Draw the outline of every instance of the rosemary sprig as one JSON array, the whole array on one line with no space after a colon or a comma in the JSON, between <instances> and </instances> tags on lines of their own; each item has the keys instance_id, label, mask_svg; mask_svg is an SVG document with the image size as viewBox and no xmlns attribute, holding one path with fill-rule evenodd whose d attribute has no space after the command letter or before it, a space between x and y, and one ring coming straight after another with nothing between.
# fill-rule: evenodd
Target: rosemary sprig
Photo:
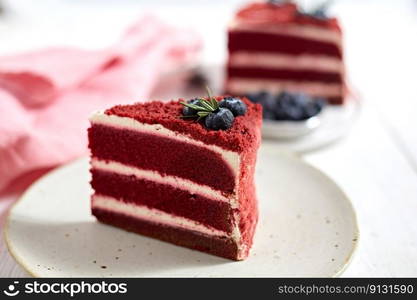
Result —
<instances>
[{"instance_id":1,"label":"rosemary sprig","mask_svg":"<svg viewBox=\"0 0 417 300\"><path fill-rule=\"evenodd\" d=\"M182 116L182 118L197 118L197 122L198 121L206 117L210 114L216 112L219 108L218 102L217 101L212 95L210 90L206 85L206 90L208 95L208 99L202 98L197 99L197 103L195 104L183 102L179 102L183 105L192 109L196 111L196 115L186 116Z\"/></svg>"}]
</instances>

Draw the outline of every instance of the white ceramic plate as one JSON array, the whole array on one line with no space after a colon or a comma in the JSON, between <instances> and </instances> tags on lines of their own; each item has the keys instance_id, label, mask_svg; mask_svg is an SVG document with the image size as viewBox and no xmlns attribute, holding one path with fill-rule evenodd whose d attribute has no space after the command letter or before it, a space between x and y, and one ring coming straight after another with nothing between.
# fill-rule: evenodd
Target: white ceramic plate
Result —
<instances>
[{"instance_id":1,"label":"white ceramic plate","mask_svg":"<svg viewBox=\"0 0 417 300\"><path fill-rule=\"evenodd\" d=\"M306 120L300 121L287 121L263 120L262 129L262 137L268 139L266 138L279 139L292 139L299 138L308 134L315 130L320 126L321 122L321 117L324 112L320 112L319 114Z\"/></svg>"},{"instance_id":2,"label":"white ceramic plate","mask_svg":"<svg viewBox=\"0 0 417 300\"><path fill-rule=\"evenodd\" d=\"M260 276L264 277L297 276L335 276L341 273L350 261L358 240L358 230L355 213L349 200L336 184L319 171L296 157L278 153L274 148L263 146L260 151L256 177L260 208L260 220L250 258L241 262L231 261L148 238L98 223L90 214L89 207L90 188L87 158L75 161L50 173L34 184L12 208L5 229L6 241L13 256L32 275L42 277L80 276L117 277L245 277Z\"/></svg>"},{"instance_id":3,"label":"white ceramic plate","mask_svg":"<svg viewBox=\"0 0 417 300\"><path fill-rule=\"evenodd\" d=\"M263 137L267 143L271 144L282 150L292 151L302 153L319 149L335 142L341 138L347 135L350 129L355 122L360 113L360 101L352 97L347 99L346 104L341 106L333 105L328 105L319 116L320 116L320 124L315 128L305 134L301 134L297 137L291 138L285 138L293 131L300 131L296 124L289 128L287 124L279 124L279 122L273 122L277 124L264 123L262 130Z\"/></svg>"}]
</instances>

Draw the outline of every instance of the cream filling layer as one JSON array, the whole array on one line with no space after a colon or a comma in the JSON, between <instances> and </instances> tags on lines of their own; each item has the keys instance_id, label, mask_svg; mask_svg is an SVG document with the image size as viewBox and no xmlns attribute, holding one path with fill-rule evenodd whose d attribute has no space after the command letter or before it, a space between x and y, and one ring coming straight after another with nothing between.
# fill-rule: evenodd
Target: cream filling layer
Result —
<instances>
[{"instance_id":1,"label":"cream filling layer","mask_svg":"<svg viewBox=\"0 0 417 300\"><path fill-rule=\"evenodd\" d=\"M317 70L325 72L335 72L344 73L344 67L343 63L340 59L332 57L320 55L310 55L306 54L300 55L295 55L279 54L263 52L250 52L240 51L231 53L229 59L229 65L233 67L256 67L272 69L273 68L281 68L299 70Z\"/></svg>"},{"instance_id":2,"label":"cream filling layer","mask_svg":"<svg viewBox=\"0 0 417 300\"><path fill-rule=\"evenodd\" d=\"M188 180L174 176L166 175L162 176L159 172L149 170L145 170L123 164L113 161L106 161L96 158L92 158L90 163L93 169L101 170L129 176L132 175L139 179L144 179L156 182L162 184L167 184L173 187L188 191L189 193L202 195L214 200L230 203L232 208L237 208L236 197L234 196L228 198L222 195L222 193L207 186L200 185Z\"/></svg>"},{"instance_id":3,"label":"cream filling layer","mask_svg":"<svg viewBox=\"0 0 417 300\"><path fill-rule=\"evenodd\" d=\"M192 220L179 216L175 216L153 208L149 208L145 206L128 203L123 202L111 197L99 195L92 195L92 208L95 208L113 212L130 216L138 219L152 222L199 232L207 235L211 235L223 237L232 237L233 233L232 234L213 228L204 225Z\"/></svg>"},{"instance_id":4,"label":"cream filling layer","mask_svg":"<svg viewBox=\"0 0 417 300\"><path fill-rule=\"evenodd\" d=\"M331 97L337 97L343 94L343 86L340 84L334 84L311 82L301 82L278 80L251 79L231 78L227 80L226 88L229 93L243 94L265 90L274 93L278 93L284 90L288 91L301 92L314 96Z\"/></svg>"},{"instance_id":5,"label":"cream filling layer","mask_svg":"<svg viewBox=\"0 0 417 300\"><path fill-rule=\"evenodd\" d=\"M291 36L319 41L324 42L330 42L336 44L342 50L342 37L340 32L314 26L291 24L261 24L249 23L242 21L238 20L234 20L229 26L229 30L232 31L255 32L262 33Z\"/></svg>"},{"instance_id":6,"label":"cream filling layer","mask_svg":"<svg viewBox=\"0 0 417 300\"><path fill-rule=\"evenodd\" d=\"M118 128L125 128L130 130L153 134L177 140L211 150L219 154L230 167L233 171L237 179L239 174L240 158L239 154L235 152L223 149L215 145L208 145L200 141L193 139L188 136L168 129L159 124L150 124L142 123L132 118L125 117L121 117L114 115L108 115L102 112L95 112L90 118L90 122L93 124L98 124L112 126Z\"/></svg>"}]
</instances>

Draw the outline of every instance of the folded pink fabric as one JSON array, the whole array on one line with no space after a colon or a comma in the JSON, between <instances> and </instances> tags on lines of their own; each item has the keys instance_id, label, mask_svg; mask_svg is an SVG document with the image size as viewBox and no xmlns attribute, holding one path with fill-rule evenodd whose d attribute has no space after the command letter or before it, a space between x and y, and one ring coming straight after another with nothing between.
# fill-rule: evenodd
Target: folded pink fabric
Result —
<instances>
[{"instance_id":1,"label":"folded pink fabric","mask_svg":"<svg viewBox=\"0 0 417 300\"><path fill-rule=\"evenodd\" d=\"M88 126L88 118L92 111L102 109L114 104L142 101L147 100L162 71L181 65L194 58L200 47L200 40L191 32L171 28L152 17L145 17L128 30L118 43L106 49L94 51L66 48L47 49L30 53L0 58L0 191L14 179L28 172L61 164L85 153L87 148L86 130Z\"/></svg>"}]
</instances>

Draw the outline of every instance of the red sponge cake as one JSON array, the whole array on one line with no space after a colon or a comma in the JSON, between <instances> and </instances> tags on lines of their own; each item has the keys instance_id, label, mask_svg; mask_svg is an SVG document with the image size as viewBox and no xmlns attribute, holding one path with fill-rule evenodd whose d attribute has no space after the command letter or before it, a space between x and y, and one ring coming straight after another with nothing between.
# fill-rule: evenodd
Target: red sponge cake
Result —
<instances>
[{"instance_id":1,"label":"red sponge cake","mask_svg":"<svg viewBox=\"0 0 417 300\"><path fill-rule=\"evenodd\" d=\"M303 13L294 3L281 1L266 1L249 4L237 12L228 29L228 45L229 55L225 88L228 93L239 95L246 95L254 92L265 91L276 93L283 91L302 92L315 97L327 99L330 104L342 104L344 96L344 69L342 43L342 33L337 19L326 16L322 10L318 10L314 13Z\"/></svg>"},{"instance_id":2,"label":"red sponge cake","mask_svg":"<svg viewBox=\"0 0 417 300\"><path fill-rule=\"evenodd\" d=\"M89 130L89 145L91 152L91 166L93 194L91 204L93 213L99 221L141 234L179 245L235 260L245 259L251 246L258 215L254 183L254 173L257 150L260 144L261 107L245 99L212 97L210 101L193 99L185 105L181 104L181 100L162 103L158 101L116 106L105 111L94 114L91 118L91 126ZM226 108L230 103L235 104L237 99L245 110L244 114ZM190 119L185 116L191 111L198 114L200 120ZM226 129L220 125L227 123Z\"/></svg>"}]
</instances>

